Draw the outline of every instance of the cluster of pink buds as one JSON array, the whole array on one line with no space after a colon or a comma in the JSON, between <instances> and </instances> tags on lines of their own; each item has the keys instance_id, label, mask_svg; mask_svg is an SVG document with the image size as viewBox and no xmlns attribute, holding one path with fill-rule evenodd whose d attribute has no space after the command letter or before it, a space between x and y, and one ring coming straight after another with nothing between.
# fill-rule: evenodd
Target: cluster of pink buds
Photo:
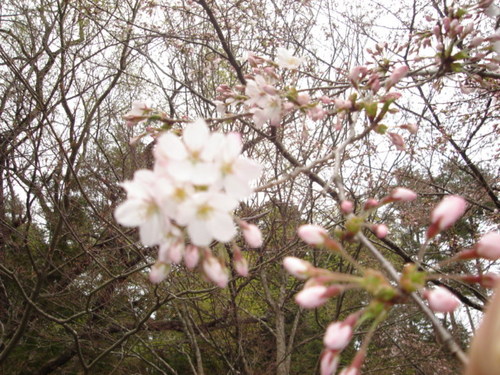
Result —
<instances>
[{"instance_id":1,"label":"cluster of pink buds","mask_svg":"<svg viewBox=\"0 0 500 375\"><path fill-rule=\"evenodd\" d=\"M361 313L359 311L348 316L344 321L331 323L326 329L323 341L325 348L320 359L320 371L321 375L331 375L335 373L338 366L340 353L345 349L350 342L353 336L353 330L360 317ZM347 368L342 371L341 374L350 374L349 369L360 368L357 365L357 361L353 361L353 363Z\"/></svg>"},{"instance_id":2,"label":"cluster of pink buds","mask_svg":"<svg viewBox=\"0 0 500 375\"><path fill-rule=\"evenodd\" d=\"M250 181L258 177L261 171L261 166L255 162L242 156L242 144L239 134L233 133L225 134L218 132L211 132L203 119L186 124L181 138L172 132L166 132L159 137L154 152L155 162L153 170L139 170L135 172L133 180L121 184L127 193L127 199L115 209L115 218L121 224L128 227L139 227L140 240L144 246L159 246L158 261L152 269L150 277L153 282L161 282L167 275L171 264L177 264L184 260L187 267L193 269L201 259L202 264L200 268L207 278L222 287L228 283L227 271L224 264L212 254L209 245L215 240L222 242L229 242L235 237L237 230L232 214L239 201L248 197L251 192ZM250 247L258 247L262 245L262 238L260 232L256 226L240 220L239 225L245 239ZM241 274L248 274L247 267L238 249L234 254L235 268ZM190 246L185 246L185 236L189 238Z\"/></svg>"},{"instance_id":3,"label":"cluster of pink buds","mask_svg":"<svg viewBox=\"0 0 500 375\"><path fill-rule=\"evenodd\" d=\"M389 232L388 227L384 224L374 224L364 223L364 219L369 213L383 205L394 202L410 202L417 198L417 194L411 190L399 187L393 190L390 194L379 201L375 199L371 198L367 200L359 216L354 216L354 202L347 200L345 200L340 203L341 212L347 217L346 230L339 236L343 239L352 239L355 234L363 227L370 228L378 238L385 238ZM308 230L310 226L302 226L299 230L299 236L307 243L317 245L321 243L312 243L306 234L310 232L313 233L315 232Z\"/></svg>"}]
</instances>

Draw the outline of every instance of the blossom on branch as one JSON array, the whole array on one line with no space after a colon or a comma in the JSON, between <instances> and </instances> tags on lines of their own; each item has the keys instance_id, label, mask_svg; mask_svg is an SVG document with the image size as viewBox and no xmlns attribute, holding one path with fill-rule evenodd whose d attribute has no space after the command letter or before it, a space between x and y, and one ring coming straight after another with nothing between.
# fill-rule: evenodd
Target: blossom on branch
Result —
<instances>
[{"instance_id":1,"label":"blossom on branch","mask_svg":"<svg viewBox=\"0 0 500 375\"><path fill-rule=\"evenodd\" d=\"M277 52L276 62L280 67L288 69L296 69L300 66L303 61L303 58L297 57L293 55L292 51L283 48L279 48L278 47Z\"/></svg>"},{"instance_id":2,"label":"blossom on branch","mask_svg":"<svg viewBox=\"0 0 500 375\"><path fill-rule=\"evenodd\" d=\"M252 191L249 185L250 181L260 175L262 169L260 165L242 156L242 143L239 135L235 133L225 134L210 131L204 120L200 119L186 125L181 138L170 132L160 135L154 152L155 162L153 170L140 170L135 173L133 181L127 181L122 184L127 193L127 199L115 209L115 218L121 224L128 227L139 227L140 239L143 245L148 246L160 245L157 264L151 270L150 278L158 283L166 277L166 265L181 263L183 257L187 267L191 269L197 266L200 255L199 247L208 246L214 240L225 242L231 241L237 232L233 217L233 212L239 200L247 197ZM226 285L227 274L223 265L218 268L212 255L205 255L202 268L208 279L220 286ZM255 228L251 226L246 236L253 246L260 244ZM191 245L185 248L185 234L190 238ZM240 273L246 273L243 259L240 265Z\"/></svg>"}]
</instances>

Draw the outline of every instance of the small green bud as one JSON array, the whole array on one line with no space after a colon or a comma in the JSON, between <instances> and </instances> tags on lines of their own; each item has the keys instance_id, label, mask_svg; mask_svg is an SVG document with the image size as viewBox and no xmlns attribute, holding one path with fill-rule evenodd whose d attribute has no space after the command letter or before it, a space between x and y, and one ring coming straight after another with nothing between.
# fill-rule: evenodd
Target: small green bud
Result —
<instances>
[{"instance_id":1,"label":"small green bud","mask_svg":"<svg viewBox=\"0 0 500 375\"><path fill-rule=\"evenodd\" d=\"M376 102L365 102L364 105L365 110L368 117L368 118L373 119L376 117L377 113L378 106Z\"/></svg>"},{"instance_id":2,"label":"small green bud","mask_svg":"<svg viewBox=\"0 0 500 375\"><path fill-rule=\"evenodd\" d=\"M379 124L375 129L375 132L379 134L385 134L388 128L387 126L383 124Z\"/></svg>"},{"instance_id":3,"label":"small green bud","mask_svg":"<svg viewBox=\"0 0 500 375\"><path fill-rule=\"evenodd\" d=\"M364 222L363 218L359 217L353 217L349 219L348 219L346 223L346 228L349 233L354 234L358 233L361 229L362 226Z\"/></svg>"}]
</instances>

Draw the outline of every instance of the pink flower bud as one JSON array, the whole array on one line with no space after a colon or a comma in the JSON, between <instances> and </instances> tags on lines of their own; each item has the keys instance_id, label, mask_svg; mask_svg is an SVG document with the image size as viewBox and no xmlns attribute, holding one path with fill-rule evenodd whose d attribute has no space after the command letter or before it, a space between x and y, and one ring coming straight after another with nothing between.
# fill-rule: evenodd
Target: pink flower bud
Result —
<instances>
[{"instance_id":1,"label":"pink flower bud","mask_svg":"<svg viewBox=\"0 0 500 375\"><path fill-rule=\"evenodd\" d=\"M340 206L343 213L345 214L349 214L353 212L354 210L354 204L353 202L348 200L343 200L345 201L342 201Z\"/></svg>"},{"instance_id":2,"label":"pink flower bud","mask_svg":"<svg viewBox=\"0 0 500 375\"><path fill-rule=\"evenodd\" d=\"M500 279L500 275L493 273L485 273L487 274L473 275L465 275L460 277L460 280L464 281L468 283L477 283L483 287L486 288L490 288L488 289L494 288L497 283Z\"/></svg>"},{"instance_id":3,"label":"pink flower bud","mask_svg":"<svg viewBox=\"0 0 500 375\"><path fill-rule=\"evenodd\" d=\"M303 225L298 228L297 233L301 239L305 242L310 245L322 245L325 241L325 239L328 235L327 231L323 228L317 225L307 224L308 225Z\"/></svg>"},{"instance_id":4,"label":"pink flower bud","mask_svg":"<svg viewBox=\"0 0 500 375\"><path fill-rule=\"evenodd\" d=\"M466 202L462 197L454 195L447 196L436 206L431 215L431 225L428 229L427 234L427 238L432 238L440 232L449 228L464 214L466 207Z\"/></svg>"},{"instance_id":5,"label":"pink flower bud","mask_svg":"<svg viewBox=\"0 0 500 375\"><path fill-rule=\"evenodd\" d=\"M169 241L160 245L158 255L158 260L161 262L179 264L182 260L184 252L184 242L181 240L177 240L173 242Z\"/></svg>"},{"instance_id":6,"label":"pink flower bud","mask_svg":"<svg viewBox=\"0 0 500 375\"><path fill-rule=\"evenodd\" d=\"M188 245L185 250L184 261L185 264L188 269L194 269L198 264L200 257L199 248L193 245Z\"/></svg>"},{"instance_id":7,"label":"pink flower bud","mask_svg":"<svg viewBox=\"0 0 500 375\"><path fill-rule=\"evenodd\" d=\"M378 200L371 198L370 198L365 202L364 209L367 210L374 208L377 208L379 206L380 202Z\"/></svg>"},{"instance_id":8,"label":"pink flower bud","mask_svg":"<svg viewBox=\"0 0 500 375\"><path fill-rule=\"evenodd\" d=\"M304 308L311 309L316 308L322 305L328 301L327 291L327 287L323 285L316 285L314 286L306 287L295 296L295 300L297 304Z\"/></svg>"},{"instance_id":9,"label":"pink flower bud","mask_svg":"<svg viewBox=\"0 0 500 375\"><path fill-rule=\"evenodd\" d=\"M490 260L495 260L500 259L500 233L496 232L489 232L482 237L475 247L476 252L479 257Z\"/></svg>"},{"instance_id":10,"label":"pink flower bud","mask_svg":"<svg viewBox=\"0 0 500 375\"><path fill-rule=\"evenodd\" d=\"M302 105L307 105L310 101L311 99L308 93L306 92L302 92L297 95L297 101L299 105L304 106Z\"/></svg>"},{"instance_id":11,"label":"pink flower bud","mask_svg":"<svg viewBox=\"0 0 500 375\"><path fill-rule=\"evenodd\" d=\"M233 262L236 273L241 276L246 277L249 275L248 264L247 260L244 258L240 248L238 246L234 245L233 250Z\"/></svg>"},{"instance_id":12,"label":"pink flower bud","mask_svg":"<svg viewBox=\"0 0 500 375\"><path fill-rule=\"evenodd\" d=\"M339 351L343 350L349 343L352 337L353 332L351 326L342 322L334 322L328 326L323 339L324 345L329 349Z\"/></svg>"},{"instance_id":13,"label":"pink flower bud","mask_svg":"<svg viewBox=\"0 0 500 375\"><path fill-rule=\"evenodd\" d=\"M240 257L242 258L235 259L234 264L235 270L237 274L243 277L248 277L249 273L248 265L248 261L244 257Z\"/></svg>"},{"instance_id":14,"label":"pink flower bud","mask_svg":"<svg viewBox=\"0 0 500 375\"><path fill-rule=\"evenodd\" d=\"M417 194L411 190L409 189L399 187L395 189L394 189L391 194L390 196L393 200L398 201L407 201L407 202L415 200L417 198Z\"/></svg>"},{"instance_id":15,"label":"pink flower bud","mask_svg":"<svg viewBox=\"0 0 500 375\"><path fill-rule=\"evenodd\" d=\"M156 262L151 268L149 275L149 278L152 283L157 284L161 282L166 279L166 278L170 272L170 265L167 263L160 262Z\"/></svg>"},{"instance_id":16,"label":"pink flower bud","mask_svg":"<svg viewBox=\"0 0 500 375\"><path fill-rule=\"evenodd\" d=\"M447 32L451 29L450 28L451 21L449 17L445 17L443 20L443 25L445 32Z\"/></svg>"},{"instance_id":17,"label":"pink flower bud","mask_svg":"<svg viewBox=\"0 0 500 375\"><path fill-rule=\"evenodd\" d=\"M226 84L222 84L220 85L216 88L216 90L217 92L222 93L226 93L231 91L231 88Z\"/></svg>"},{"instance_id":18,"label":"pink flower bud","mask_svg":"<svg viewBox=\"0 0 500 375\"><path fill-rule=\"evenodd\" d=\"M303 280L307 279L310 275L309 274L313 267L310 263L301 259L294 257L285 257L283 261L283 265L286 270L291 274L296 277Z\"/></svg>"},{"instance_id":19,"label":"pink flower bud","mask_svg":"<svg viewBox=\"0 0 500 375\"><path fill-rule=\"evenodd\" d=\"M357 66L353 68L349 74L349 78L356 87L358 82L367 74L368 70L365 66Z\"/></svg>"},{"instance_id":20,"label":"pink flower bud","mask_svg":"<svg viewBox=\"0 0 500 375\"><path fill-rule=\"evenodd\" d=\"M203 261L202 265L203 271L207 278L218 286L224 289L227 285L229 280L229 276L226 268L222 264L220 260L211 255L212 254L207 253Z\"/></svg>"},{"instance_id":21,"label":"pink flower bud","mask_svg":"<svg viewBox=\"0 0 500 375\"><path fill-rule=\"evenodd\" d=\"M470 48L473 48L478 46L483 43L485 39L481 37L477 36L472 39L469 45Z\"/></svg>"},{"instance_id":22,"label":"pink flower bud","mask_svg":"<svg viewBox=\"0 0 500 375\"><path fill-rule=\"evenodd\" d=\"M332 99L325 95L324 95L320 97L320 101L324 104L327 105L332 103Z\"/></svg>"},{"instance_id":23,"label":"pink flower bud","mask_svg":"<svg viewBox=\"0 0 500 375\"><path fill-rule=\"evenodd\" d=\"M352 108L352 103L350 100L334 99L334 103L336 108L339 110L344 110Z\"/></svg>"},{"instance_id":24,"label":"pink flower bud","mask_svg":"<svg viewBox=\"0 0 500 375\"><path fill-rule=\"evenodd\" d=\"M266 93L270 95L276 95L278 90L271 85L267 84L262 86L262 90Z\"/></svg>"},{"instance_id":25,"label":"pink flower bud","mask_svg":"<svg viewBox=\"0 0 500 375\"><path fill-rule=\"evenodd\" d=\"M436 37L438 40L441 32L441 30L439 25L435 25L433 28L433 33Z\"/></svg>"},{"instance_id":26,"label":"pink flower bud","mask_svg":"<svg viewBox=\"0 0 500 375\"><path fill-rule=\"evenodd\" d=\"M387 89L393 86L397 83L408 74L409 70L410 69L406 66L400 66L396 68L395 68L392 73L387 82L386 83L386 87Z\"/></svg>"},{"instance_id":27,"label":"pink flower bud","mask_svg":"<svg viewBox=\"0 0 500 375\"><path fill-rule=\"evenodd\" d=\"M384 103L388 101L394 101L398 99L402 96L402 94L398 92L390 92L381 97L380 102Z\"/></svg>"},{"instance_id":28,"label":"pink flower bud","mask_svg":"<svg viewBox=\"0 0 500 375\"><path fill-rule=\"evenodd\" d=\"M372 226L372 230L374 231L376 236L381 239L385 238L386 237L388 233L388 229L386 225L382 224L377 224L379 225L374 225Z\"/></svg>"},{"instance_id":29,"label":"pink flower bud","mask_svg":"<svg viewBox=\"0 0 500 375\"><path fill-rule=\"evenodd\" d=\"M405 145L404 140L401 135L397 134L398 133L388 132L390 133L386 133L389 135L390 139L394 146L396 146L396 149L400 151L404 151L405 149Z\"/></svg>"},{"instance_id":30,"label":"pink flower bud","mask_svg":"<svg viewBox=\"0 0 500 375\"><path fill-rule=\"evenodd\" d=\"M144 102L138 101L133 101L132 105L132 109L121 117L126 121L127 126L131 127L148 118L147 114L152 110Z\"/></svg>"},{"instance_id":31,"label":"pink flower bud","mask_svg":"<svg viewBox=\"0 0 500 375\"><path fill-rule=\"evenodd\" d=\"M412 134L416 134L418 130L418 125L416 124L403 124L405 125L401 125L400 128L407 130Z\"/></svg>"},{"instance_id":32,"label":"pink flower bud","mask_svg":"<svg viewBox=\"0 0 500 375\"><path fill-rule=\"evenodd\" d=\"M262 246L263 243L262 234L259 228L255 225L244 222L244 224L240 223L243 233L244 238L249 247L253 248L257 248Z\"/></svg>"},{"instance_id":33,"label":"pink flower bud","mask_svg":"<svg viewBox=\"0 0 500 375\"><path fill-rule=\"evenodd\" d=\"M318 103L318 104L311 108L307 111L307 115L312 119L310 120L316 121L324 119L327 113L323 109L321 103Z\"/></svg>"},{"instance_id":34,"label":"pink flower bud","mask_svg":"<svg viewBox=\"0 0 500 375\"><path fill-rule=\"evenodd\" d=\"M323 375L332 375L335 373L338 366L339 360L339 356L337 351L333 350L326 350L321 354L320 363L320 374Z\"/></svg>"},{"instance_id":35,"label":"pink flower bud","mask_svg":"<svg viewBox=\"0 0 500 375\"><path fill-rule=\"evenodd\" d=\"M423 294L424 298L428 300L429 306L433 311L437 312L446 313L454 311L460 304L460 303L456 296L449 291L443 287L439 286L431 290L425 290Z\"/></svg>"},{"instance_id":36,"label":"pink flower bud","mask_svg":"<svg viewBox=\"0 0 500 375\"><path fill-rule=\"evenodd\" d=\"M252 52L248 52L248 55L247 60L250 66L252 67L256 67L264 62L264 59L260 58L262 57L257 56L253 53Z\"/></svg>"}]
</instances>

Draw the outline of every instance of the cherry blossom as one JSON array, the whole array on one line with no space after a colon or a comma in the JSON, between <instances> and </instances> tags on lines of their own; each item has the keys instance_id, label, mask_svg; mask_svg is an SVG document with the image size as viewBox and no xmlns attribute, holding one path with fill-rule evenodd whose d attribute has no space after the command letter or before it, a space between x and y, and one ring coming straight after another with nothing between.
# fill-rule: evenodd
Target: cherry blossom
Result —
<instances>
[{"instance_id":1,"label":"cherry blossom","mask_svg":"<svg viewBox=\"0 0 500 375\"><path fill-rule=\"evenodd\" d=\"M222 193L210 192L198 192L189 197L188 200L179 206L179 212L177 216L177 222L181 225L186 226L190 238L193 244L199 246L208 246L213 239L223 242L228 242L236 235L236 228L230 212L236 208L238 201L227 195Z\"/></svg>"},{"instance_id":2,"label":"cherry blossom","mask_svg":"<svg viewBox=\"0 0 500 375\"><path fill-rule=\"evenodd\" d=\"M297 69L301 64L303 60L302 58L294 56L292 52L292 51L283 48L279 48L278 47L277 52L276 62L280 67L290 69Z\"/></svg>"},{"instance_id":3,"label":"cherry blossom","mask_svg":"<svg viewBox=\"0 0 500 375\"><path fill-rule=\"evenodd\" d=\"M195 268L199 261L201 251L195 246L206 247L214 240L225 242L231 241L237 233L233 217L233 212L239 200L248 197L252 191L249 182L259 176L262 169L260 165L242 155L242 144L240 136L235 133L224 134L219 132L211 132L205 121L200 119L185 125L181 137L171 132L166 132L159 137L154 152L155 161L153 170L140 170L135 173L133 180L121 184L127 193L127 199L115 209L115 218L121 224L128 227L139 227L140 238L143 245L150 246L159 245L158 262L151 270L151 279L159 283L165 276L166 265L179 264L183 258L187 267L191 269ZM228 284L220 277L215 276L216 265L211 257L204 257L203 270L209 279L218 285ZM260 246L262 242L259 229L253 225L247 224L243 234L251 246ZM237 265L239 274L248 274L248 266L243 257ZM186 249L185 244L186 233L191 243Z\"/></svg>"},{"instance_id":4,"label":"cherry blossom","mask_svg":"<svg viewBox=\"0 0 500 375\"><path fill-rule=\"evenodd\" d=\"M258 177L262 171L262 167L255 162L245 157L241 156L242 146L240 134L232 133L228 133L220 143L220 151L215 160L216 160L220 175L219 178L227 194L238 199L246 198L252 191L248 182Z\"/></svg>"},{"instance_id":5,"label":"cherry blossom","mask_svg":"<svg viewBox=\"0 0 500 375\"><path fill-rule=\"evenodd\" d=\"M132 105L132 109L121 117L126 121L127 126L133 126L144 120L148 118L147 114L152 110L144 102L138 101L133 101Z\"/></svg>"},{"instance_id":6,"label":"cherry blossom","mask_svg":"<svg viewBox=\"0 0 500 375\"><path fill-rule=\"evenodd\" d=\"M166 215L161 211L159 201L163 201L161 189L158 186L159 181L154 173L148 170L139 170L135 172L133 180L122 183L122 187L127 191L127 200L118 206L115 211L115 218L117 222L127 227L139 227L140 239L144 246L152 246L160 244L164 236L170 229L170 221Z\"/></svg>"}]
</instances>

